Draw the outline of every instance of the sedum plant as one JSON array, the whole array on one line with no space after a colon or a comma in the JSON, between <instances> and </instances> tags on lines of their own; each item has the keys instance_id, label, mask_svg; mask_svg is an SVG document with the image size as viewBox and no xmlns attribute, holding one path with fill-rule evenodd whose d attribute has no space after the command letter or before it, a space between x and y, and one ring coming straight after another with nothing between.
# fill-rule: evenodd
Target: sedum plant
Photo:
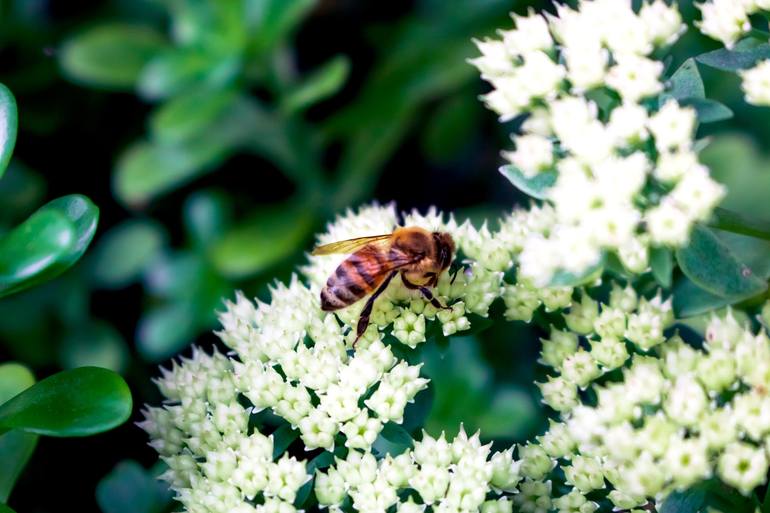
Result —
<instances>
[{"instance_id":1,"label":"sedum plant","mask_svg":"<svg viewBox=\"0 0 770 513\"><path fill-rule=\"evenodd\" d=\"M367 331L354 347L355 328L362 301L335 313L321 312L318 295L326 280L345 256L310 257L288 284L276 283L267 302L252 301L240 294L220 314L222 350L196 350L160 373L157 384L167 402L146 408L142 426L168 469L162 476L187 512L286 512L324 508L334 511L590 513L596 511L753 512L767 507L770 434L770 336L770 303L766 303L770 224L716 207L726 191L699 161L698 125L730 117L729 109L706 97L696 62L715 61L715 53L687 60L672 72L663 64L667 52L685 28L676 7L662 1L583 0L574 8L560 6L555 14L514 16L514 28L500 32L501 39L477 42L482 56L471 61L494 87L483 101L517 129L501 173L534 202L482 227L436 211L398 215L394 206L370 205L337 217L318 238L318 244L392 231L398 225L449 232L459 249L452 269L441 276L433 294L450 309L438 310L395 278L375 304ZM529 322L543 332L540 359L546 377L537 385L552 419L543 434L515 446L501 447L458 426L456 433L426 433L413 405L429 383L421 368L423 347L500 322ZM733 50L717 53L719 59L740 61ZM704 4L702 30L710 24Z\"/></svg>"},{"instance_id":2,"label":"sedum plant","mask_svg":"<svg viewBox=\"0 0 770 513\"><path fill-rule=\"evenodd\" d=\"M12 512L7 503L16 481L33 453L40 435L59 437L83 437L103 432L122 424L130 416L132 405L131 394L124 380L113 371L97 367L80 367L57 373L36 383L33 373L23 364L3 361L0 365L0 500L0 511ZM79 260L89 245L96 229L99 210L87 197L79 195L70 195L53 200L39 209L20 225L0 235L0 299L55 278ZM13 150L17 129L17 112L14 97L5 86L0 85L0 178L4 174Z\"/></svg>"}]
</instances>

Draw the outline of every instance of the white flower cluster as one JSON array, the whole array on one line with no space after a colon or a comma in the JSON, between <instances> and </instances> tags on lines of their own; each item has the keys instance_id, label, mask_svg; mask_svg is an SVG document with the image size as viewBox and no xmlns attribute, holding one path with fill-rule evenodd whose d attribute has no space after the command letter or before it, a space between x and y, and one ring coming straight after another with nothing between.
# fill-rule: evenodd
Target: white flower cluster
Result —
<instances>
[{"instance_id":1,"label":"white flower cluster","mask_svg":"<svg viewBox=\"0 0 770 513\"><path fill-rule=\"evenodd\" d=\"M555 209L556 221L546 234L533 233L523 246L521 273L539 287L548 284L559 269L579 276L600 263L604 251L614 251L631 272L644 272L648 267L648 246L680 246L687 242L693 222L707 218L723 195L723 188L711 179L707 169L699 163L693 145L697 121L695 111L669 99L662 107L650 100L664 92L663 63L650 57L653 51L674 42L685 28L677 9L661 0L643 4L638 13L632 9L630 0L580 0L577 10L559 4L556 16L533 14L515 17L515 29L501 32L501 39L476 42L483 56L471 60L494 89L484 97L486 104L505 120L526 114L520 134L513 137L516 150L503 154L526 180L544 173L556 174L556 183L545 193Z\"/></svg>"},{"instance_id":2,"label":"white flower cluster","mask_svg":"<svg viewBox=\"0 0 770 513\"><path fill-rule=\"evenodd\" d=\"M303 270L311 285L304 285L295 275L288 286L280 284L272 289L270 303L252 302L239 293L219 317L223 328L217 335L233 351L226 356L194 349L192 356L163 370L157 383L166 400L165 406L147 408L141 427L149 433L152 444L170 468L163 476L188 512L292 513L299 489L311 479L305 462L281 453L284 445L274 452L274 431L257 420L263 411L284 421L283 438L289 429L297 433L305 450L348 451L348 466L339 463L335 470L345 476L345 492L372 511L380 490L350 488L356 480L344 473L358 453L364 465L370 459L372 446L387 422L402 423L406 406L429 381L420 375L420 368L394 356L390 345L396 341L413 347L425 341L428 321L439 323L445 336L470 327L469 314L487 316L490 304L507 290L503 278L528 231L544 228L547 211L514 212L494 234L486 226L478 231L468 223L459 224L432 211L426 216L407 214L405 224L450 232L465 256L464 268L456 277L442 276L435 295L453 309L440 312L396 279L376 302L369 329L352 352L352 329L359 318L360 304L331 314L320 310L319 289L344 256L313 257ZM446 491L445 500L484 500L490 483L497 487L504 472L495 466L502 456L493 456L493 463L485 464L490 447L480 447L477 436L469 439L464 434L452 444L454 461L463 469L447 473L453 484L446 490L433 481L428 459L430 439L427 434L410 456L423 477L414 477L425 501L432 485L436 499ZM396 227L395 207L371 206L339 218L321 238L322 242L390 232ZM463 472L475 461L479 466L472 479ZM505 501L497 501L495 507L510 510ZM436 444L445 444L443 437Z\"/></svg>"},{"instance_id":3,"label":"white flower cluster","mask_svg":"<svg viewBox=\"0 0 770 513\"><path fill-rule=\"evenodd\" d=\"M212 357L196 350L191 358L164 371L157 384L169 403L161 408L149 408L142 426L151 436L153 445L169 465L165 478L177 492L179 499L190 512L253 511L252 502L260 492L265 498L260 511L291 511L298 489L309 480L304 462L285 456L273 462L273 439L257 427L251 428L249 422L254 414L267 409L297 430L306 450L321 448L332 451L338 442L349 448L369 449L386 422L402 422L405 407L428 382L419 375L419 368L398 360L378 337L371 338L352 355L347 352L342 328L334 316L322 312L318 305L318 296L294 278L289 286L279 285L272 292L271 302L254 304L241 295L219 316L224 329L219 334L222 341L234 351L233 357L225 357L215 351Z\"/></svg>"},{"instance_id":4,"label":"white flower cluster","mask_svg":"<svg viewBox=\"0 0 770 513\"><path fill-rule=\"evenodd\" d=\"M706 35L721 42L728 48L732 48L739 39L749 34L752 28L750 16L761 11L770 12L770 0L710 0L698 6L702 14L702 20L698 25L701 32ZM770 106L770 60L763 60L750 69L739 71L746 101L751 104L763 106Z\"/></svg>"},{"instance_id":5,"label":"white flower cluster","mask_svg":"<svg viewBox=\"0 0 770 513\"><path fill-rule=\"evenodd\" d=\"M547 402L560 412L561 422L553 422L548 432L520 451L520 473L522 478L549 487L552 469L559 468L576 496L597 492L604 493L617 509L626 510L644 506L651 497L659 501L675 490L683 490L700 481L714 476L746 495L766 481L770 462L770 340L764 330L755 335L729 312L723 317L712 316L706 330L703 349L696 349L675 335L664 343L657 333L641 345L630 332L634 314L646 317L648 326L654 316L663 327L671 321L665 303L647 302L631 308L636 299L629 289L617 289L608 309L607 322L599 321L605 310L594 319L594 334L602 337L597 341L589 340L591 350L580 349L575 333L556 331L544 345L542 361L558 370L562 375L541 386ZM623 366L623 381L611 380L599 385L596 381L603 373ZM652 355L630 354L626 345L614 338L625 331L625 340L640 350L652 349ZM581 400L577 391L591 388L597 404L590 406ZM627 317L625 330L617 319ZM639 335L648 330L638 325Z\"/></svg>"},{"instance_id":6,"label":"white flower cluster","mask_svg":"<svg viewBox=\"0 0 770 513\"><path fill-rule=\"evenodd\" d=\"M482 511L486 513L511 513L513 504L504 493L514 491L519 481L519 462L514 462L511 449L491 454L491 444L481 445L478 433L469 438L461 426L458 436L449 442L443 433L436 439L424 432L421 440L415 443L413 448L396 456L387 455L378 461L372 453L351 451L343 458L337 458L334 466L326 472L316 472L315 493L320 505L338 511L345 500L350 497L354 510L363 513L383 513L394 505L399 513L417 513L432 505L432 511L439 513ZM414 490L407 498L399 498L399 491Z\"/></svg>"},{"instance_id":7,"label":"white flower cluster","mask_svg":"<svg viewBox=\"0 0 770 513\"><path fill-rule=\"evenodd\" d=\"M716 40L720 41L728 48L732 48L739 39L749 33L752 28L750 16L762 10L770 10L770 1L766 0L709 0L696 6L701 10L702 20L696 23L702 33Z\"/></svg>"}]
</instances>

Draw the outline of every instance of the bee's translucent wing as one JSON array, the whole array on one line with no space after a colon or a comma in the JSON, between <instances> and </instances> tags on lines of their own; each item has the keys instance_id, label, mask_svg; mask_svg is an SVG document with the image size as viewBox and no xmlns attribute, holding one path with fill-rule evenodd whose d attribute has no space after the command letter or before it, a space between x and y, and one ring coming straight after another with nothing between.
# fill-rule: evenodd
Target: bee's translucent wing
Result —
<instances>
[{"instance_id":1,"label":"bee's translucent wing","mask_svg":"<svg viewBox=\"0 0 770 513\"><path fill-rule=\"evenodd\" d=\"M384 234L380 235L363 237L339 241L316 247L312 252L312 255L345 254L352 253L368 245L373 244L386 242L391 238L392 234Z\"/></svg>"}]
</instances>

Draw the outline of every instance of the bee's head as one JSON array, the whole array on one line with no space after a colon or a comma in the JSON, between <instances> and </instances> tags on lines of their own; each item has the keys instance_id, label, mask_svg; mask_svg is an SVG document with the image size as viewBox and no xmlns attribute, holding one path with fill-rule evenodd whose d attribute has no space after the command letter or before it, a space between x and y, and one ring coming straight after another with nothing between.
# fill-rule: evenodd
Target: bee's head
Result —
<instances>
[{"instance_id":1,"label":"bee's head","mask_svg":"<svg viewBox=\"0 0 770 513\"><path fill-rule=\"evenodd\" d=\"M436 246L437 254L437 260L442 270L449 268L455 251L455 244L451 235L445 232L433 232L433 236Z\"/></svg>"}]
</instances>

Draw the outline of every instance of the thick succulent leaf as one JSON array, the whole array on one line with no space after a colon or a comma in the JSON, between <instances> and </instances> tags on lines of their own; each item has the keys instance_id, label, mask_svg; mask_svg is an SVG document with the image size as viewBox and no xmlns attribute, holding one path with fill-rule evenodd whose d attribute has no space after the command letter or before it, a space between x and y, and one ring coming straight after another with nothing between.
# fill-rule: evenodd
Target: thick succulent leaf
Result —
<instances>
[{"instance_id":1,"label":"thick succulent leaf","mask_svg":"<svg viewBox=\"0 0 770 513\"><path fill-rule=\"evenodd\" d=\"M606 258L604 255L598 262L581 273L577 274L563 270L557 270L554 274L548 285L551 287L574 287L587 284L596 280L602 273L606 263Z\"/></svg>"},{"instance_id":2,"label":"thick succulent leaf","mask_svg":"<svg viewBox=\"0 0 770 513\"><path fill-rule=\"evenodd\" d=\"M505 177L517 188L526 194L537 199L543 199L547 198L548 191L556 182L558 175L556 171L546 171L539 173L531 178L526 177L519 169L511 165L507 165L500 168L500 173Z\"/></svg>"},{"instance_id":3,"label":"thick succulent leaf","mask_svg":"<svg viewBox=\"0 0 770 513\"><path fill-rule=\"evenodd\" d=\"M314 224L314 220L311 213L300 205L281 205L262 209L252 214L248 220L236 225L224 235L222 239L213 246L210 256L212 264L219 272L228 277L239 278L252 275L265 270L297 252L310 233Z\"/></svg>"},{"instance_id":4,"label":"thick succulent leaf","mask_svg":"<svg viewBox=\"0 0 770 513\"><path fill-rule=\"evenodd\" d=\"M205 190L195 192L185 201L183 215L184 222L187 234L197 246L208 247L220 239L230 226L232 211L230 198L221 191Z\"/></svg>"},{"instance_id":5,"label":"thick succulent leaf","mask_svg":"<svg viewBox=\"0 0 770 513\"><path fill-rule=\"evenodd\" d=\"M0 297L14 293L51 278L60 272L58 263L67 260L66 255L74 249L76 236L74 226L62 213L54 211L38 211L20 225L0 238Z\"/></svg>"},{"instance_id":6,"label":"thick succulent leaf","mask_svg":"<svg viewBox=\"0 0 770 513\"><path fill-rule=\"evenodd\" d=\"M672 282L673 260L672 252L666 248L652 248L650 255L650 264L652 271L654 277L660 286L667 289L671 287Z\"/></svg>"},{"instance_id":7,"label":"thick succulent leaf","mask_svg":"<svg viewBox=\"0 0 770 513\"><path fill-rule=\"evenodd\" d=\"M15 98L6 86L0 84L0 177L1 179L10 161L16 140L17 132L18 116Z\"/></svg>"},{"instance_id":8,"label":"thick succulent leaf","mask_svg":"<svg viewBox=\"0 0 770 513\"><path fill-rule=\"evenodd\" d=\"M156 257L163 247L166 241L166 234L162 227L153 221L140 219L132 219L113 227L101 237L89 255L90 274L97 285L110 288L117 288L126 286L138 279L151 261Z\"/></svg>"},{"instance_id":9,"label":"thick succulent leaf","mask_svg":"<svg viewBox=\"0 0 770 513\"><path fill-rule=\"evenodd\" d=\"M69 195L52 201L42 207L22 224L0 238L0 297L19 291L57 276L74 264L83 254L93 238L98 223L99 209L87 198L80 195Z\"/></svg>"},{"instance_id":10,"label":"thick succulent leaf","mask_svg":"<svg viewBox=\"0 0 770 513\"><path fill-rule=\"evenodd\" d=\"M731 50L725 48L720 49L697 56L696 60L705 65L718 69L726 71L734 71L751 68L761 61L770 58L770 44L765 43L754 46L746 47L737 47Z\"/></svg>"},{"instance_id":11,"label":"thick succulent leaf","mask_svg":"<svg viewBox=\"0 0 770 513\"><path fill-rule=\"evenodd\" d=\"M231 106L236 97L235 92L229 89L221 90L212 90L206 89L195 90L176 96L154 112L150 120L150 127L155 140L170 144L187 140L203 135L210 129L210 125Z\"/></svg>"},{"instance_id":12,"label":"thick succulent leaf","mask_svg":"<svg viewBox=\"0 0 770 513\"><path fill-rule=\"evenodd\" d=\"M350 71L350 62L347 57L340 55L328 61L303 80L297 87L287 93L281 101L281 106L284 111L290 113L301 110L334 95L343 87Z\"/></svg>"},{"instance_id":13,"label":"thick succulent leaf","mask_svg":"<svg viewBox=\"0 0 770 513\"><path fill-rule=\"evenodd\" d=\"M72 194L55 199L43 206L39 211L54 211L63 213L75 228L75 243L72 249L66 256L65 261L61 263L64 269L75 263L85 252L92 240L97 228L99 217L99 209L89 198L78 194Z\"/></svg>"},{"instance_id":14,"label":"thick succulent leaf","mask_svg":"<svg viewBox=\"0 0 770 513\"><path fill-rule=\"evenodd\" d=\"M20 429L27 432L57 437L76 436L86 436L109 430L123 423L130 416L132 405L131 394L124 380L117 374L111 371L95 367L83 367L58 373L43 380L22 392L0 406L0 430Z\"/></svg>"},{"instance_id":15,"label":"thick succulent leaf","mask_svg":"<svg viewBox=\"0 0 770 513\"><path fill-rule=\"evenodd\" d=\"M763 292L768 288L765 280L757 276L752 268L738 258L728 245L723 242L711 229L701 225L696 225L692 232L689 244L676 252L677 261L684 274L695 284L706 291L721 297L730 299L734 302L754 296Z\"/></svg>"},{"instance_id":16,"label":"thick succulent leaf","mask_svg":"<svg viewBox=\"0 0 770 513\"><path fill-rule=\"evenodd\" d=\"M266 51L283 41L290 35L293 30L315 5L317 0L265 0L258 3L258 14L254 17L257 25L254 29L254 46L257 51Z\"/></svg>"},{"instance_id":17,"label":"thick succulent leaf","mask_svg":"<svg viewBox=\"0 0 770 513\"><path fill-rule=\"evenodd\" d=\"M87 366L94 366L109 369L122 374L126 369L130 359L129 350L122 336L113 326L106 322L97 320L80 325L68 332L61 341L59 353L59 361L63 368L69 369Z\"/></svg>"},{"instance_id":18,"label":"thick succulent leaf","mask_svg":"<svg viewBox=\"0 0 770 513\"><path fill-rule=\"evenodd\" d=\"M132 460L126 460L117 464L114 469L99 482L96 488L96 499L102 513L159 513L165 510L169 506L171 499L171 494L168 488L138 463Z\"/></svg>"},{"instance_id":19,"label":"thick succulent leaf","mask_svg":"<svg viewBox=\"0 0 770 513\"><path fill-rule=\"evenodd\" d=\"M147 27L114 24L108 25L102 24L80 33L65 43L60 51L60 64L65 75L71 80L88 86L112 89L129 89L133 88L146 64L166 46L164 38L161 34Z\"/></svg>"},{"instance_id":20,"label":"thick succulent leaf","mask_svg":"<svg viewBox=\"0 0 770 513\"><path fill-rule=\"evenodd\" d=\"M154 198L184 184L211 169L228 150L215 139L193 144L167 145L158 143L140 142L132 146L119 158L113 180L113 189L115 194L122 202L133 207L141 207Z\"/></svg>"},{"instance_id":21,"label":"thick succulent leaf","mask_svg":"<svg viewBox=\"0 0 770 513\"><path fill-rule=\"evenodd\" d=\"M17 480L33 453L37 444L38 439L38 435L17 430L12 430L0 436L0 461L2 461L2 465L0 465L0 503L7 501L12 490Z\"/></svg>"},{"instance_id":22,"label":"thick succulent leaf","mask_svg":"<svg viewBox=\"0 0 770 513\"><path fill-rule=\"evenodd\" d=\"M678 100L689 98L705 98L705 87L696 63L694 59L690 58L683 63L672 76L669 82L669 87L664 97L672 97Z\"/></svg>"},{"instance_id":23,"label":"thick succulent leaf","mask_svg":"<svg viewBox=\"0 0 770 513\"><path fill-rule=\"evenodd\" d=\"M31 386L35 383L35 378L31 371L24 365L14 362L0 364L0 405Z\"/></svg>"},{"instance_id":24,"label":"thick succulent leaf","mask_svg":"<svg viewBox=\"0 0 770 513\"><path fill-rule=\"evenodd\" d=\"M685 98L680 101L681 105L685 106L689 106L695 109L697 116L699 122L704 124L727 120L733 117L733 111L723 104L710 99L696 98Z\"/></svg>"}]
</instances>

